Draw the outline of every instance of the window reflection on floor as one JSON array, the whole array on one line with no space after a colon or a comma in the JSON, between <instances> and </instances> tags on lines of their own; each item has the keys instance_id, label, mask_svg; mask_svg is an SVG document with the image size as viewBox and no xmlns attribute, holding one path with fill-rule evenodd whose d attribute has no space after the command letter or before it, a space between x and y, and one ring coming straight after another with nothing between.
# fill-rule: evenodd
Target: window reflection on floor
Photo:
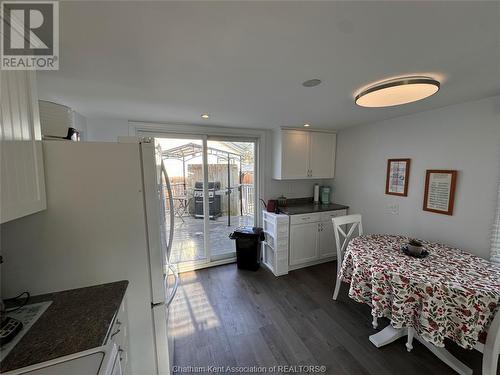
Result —
<instances>
[{"instance_id":1,"label":"window reflection on floor","mask_svg":"<svg viewBox=\"0 0 500 375\"><path fill-rule=\"evenodd\" d=\"M169 328L171 333L176 339L191 335L197 331L202 331L211 329L220 326L219 320L210 302L200 281L198 281L195 272L183 273L182 285L180 285L176 295L172 313L175 314L175 318Z\"/></svg>"}]
</instances>

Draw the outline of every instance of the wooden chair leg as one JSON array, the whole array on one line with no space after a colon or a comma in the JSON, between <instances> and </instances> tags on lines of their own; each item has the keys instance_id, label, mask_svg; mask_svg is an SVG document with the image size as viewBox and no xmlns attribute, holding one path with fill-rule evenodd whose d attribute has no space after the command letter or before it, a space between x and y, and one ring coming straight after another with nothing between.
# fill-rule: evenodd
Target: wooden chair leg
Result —
<instances>
[{"instance_id":1,"label":"wooden chair leg","mask_svg":"<svg viewBox=\"0 0 500 375\"><path fill-rule=\"evenodd\" d=\"M337 300L338 295L339 293L341 281L338 276L336 280L335 289L333 295L333 300Z\"/></svg>"}]
</instances>

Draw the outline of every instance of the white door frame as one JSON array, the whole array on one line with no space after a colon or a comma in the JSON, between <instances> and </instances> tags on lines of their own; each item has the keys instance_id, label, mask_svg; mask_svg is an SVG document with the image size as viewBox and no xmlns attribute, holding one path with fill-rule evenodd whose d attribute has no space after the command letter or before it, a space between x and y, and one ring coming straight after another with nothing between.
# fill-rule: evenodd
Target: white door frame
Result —
<instances>
[{"instance_id":1,"label":"white door frame","mask_svg":"<svg viewBox=\"0 0 500 375\"><path fill-rule=\"evenodd\" d=\"M265 150L266 130L260 129L247 129L216 127L209 127L197 125L172 124L141 122L129 121L129 136L136 136L166 138L193 139L202 140L203 144L203 169L207 163L207 153L206 151L208 140L217 140L230 138L235 141L250 142L255 142L255 204L254 221L258 226L260 222L259 208L259 198L263 196L264 178L264 172L262 167L263 157L263 150ZM209 230L209 222L208 181L204 181L204 242L206 258L205 260L182 262L179 267L179 271L182 272L234 262L235 258L229 258L218 260L212 260L212 256L209 243L209 238L206 234ZM203 172L204 180L208 178L208 174Z\"/></svg>"}]
</instances>

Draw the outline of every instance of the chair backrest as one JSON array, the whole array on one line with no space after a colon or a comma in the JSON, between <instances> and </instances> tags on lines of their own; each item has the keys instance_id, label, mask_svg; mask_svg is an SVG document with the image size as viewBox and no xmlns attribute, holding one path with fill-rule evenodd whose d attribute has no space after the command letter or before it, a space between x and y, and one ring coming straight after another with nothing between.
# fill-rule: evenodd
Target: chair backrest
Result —
<instances>
[{"instance_id":1,"label":"chair backrest","mask_svg":"<svg viewBox=\"0 0 500 375\"><path fill-rule=\"evenodd\" d=\"M343 260L343 256L348 244L353 237L360 236L363 234L362 221L362 216L358 214L343 216L332 218L332 220L335 238L337 251L337 263L339 267Z\"/></svg>"}]
</instances>

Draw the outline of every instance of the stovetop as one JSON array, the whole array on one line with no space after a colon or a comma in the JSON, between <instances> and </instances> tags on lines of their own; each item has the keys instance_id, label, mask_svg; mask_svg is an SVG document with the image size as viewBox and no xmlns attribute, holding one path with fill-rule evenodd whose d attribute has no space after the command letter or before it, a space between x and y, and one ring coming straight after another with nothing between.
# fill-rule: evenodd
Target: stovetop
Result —
<instances>
[{"instance_id":1,"label":"stovetop","mask_svg":"<svg viewBox=\"0 0 500 375\"><path fill-rule=\"evenodd\" d=\"M0 348L0 362L4 359L12 349L21 339L24 335L33 325L47 309L51 305L52 301L48 301L44 302L36 303L26 305L16 310L4 313L6 316L13 318L22 322L23 326L22 330L9 342L1 347Z\"/></svg>"}]
</instances>

